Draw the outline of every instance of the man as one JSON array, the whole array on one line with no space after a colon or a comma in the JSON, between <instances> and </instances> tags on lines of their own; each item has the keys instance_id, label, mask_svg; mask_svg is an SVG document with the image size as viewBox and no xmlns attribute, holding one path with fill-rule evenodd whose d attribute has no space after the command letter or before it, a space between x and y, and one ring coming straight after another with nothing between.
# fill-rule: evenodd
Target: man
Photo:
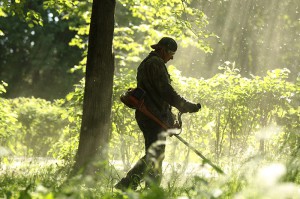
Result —
<instances>
[{"instance_id":1,"label":"man","mask_svg":"<svg viewBox=\"0 0 300 199\"><path fill-rule=\"evenodd\" d=\"M165 64L172 59L177 49L177 44L174 39L168 37L164 37L156 44L151 46L154 50L142 61L138 68L137 75L137 87L141 88L146 92L144 104L153 115L169 126L174 126L174 118L171 110L171 106L175 107L182 113L199 111L201 107L199 103L197 104L187 101L176 92L171 85L171 80ZM135 117L145 139L145 156L141 158L131 170L127 173L126 177L121 179L122 180L115 185L115 188L125 190L129 188L136 189L142 179L146 179L146 186L150 186L151 184L160 185L162 174L162 162L164 158L166 136L163 132L164 130L162 127L138 110L135 113Z\"/></svg>"}]
</instances>

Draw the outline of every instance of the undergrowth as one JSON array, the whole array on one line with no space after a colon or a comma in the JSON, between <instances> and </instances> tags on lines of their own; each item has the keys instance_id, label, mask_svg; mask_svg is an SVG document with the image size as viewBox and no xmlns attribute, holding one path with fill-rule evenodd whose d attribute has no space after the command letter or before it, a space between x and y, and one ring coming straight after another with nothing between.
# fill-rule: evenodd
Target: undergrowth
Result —
<instances>
[{"instance_id":1,"label":"undergrowth","mask_svg":"<svg viewBox=\"0 0 300 199\"><path fill-rule=\"evenodd\" d=\"M24 159L19 166L12 167L13 161L2 165L0 176L0 198L45 198L49 199L56 198L98 198L109 199L113 198L122 199L151 199L176 198L180 199L224 198L234 198L238 199L249 198L279 198L300 198L299 162L298 158L286 162L287 164L276 162L269 162L264 158L258 156L241 164L239 163L226 169L226 175L219 175L211 169L211 176L199 175L180 173L173 175L177 180L170 178L164 179L161 187L153 187L150 189L146 189L142 186L137 191L129 190L124 192L114 189L114 185L120 176L118 176L112 165L107 165L105 172L96 171L91 175L82 176L80 175L69 177L70 169L71 164L61 162L49 163L40 160L30 161ZM293 161L293 165L289 164Z\"/></svg>"}]
</instances>

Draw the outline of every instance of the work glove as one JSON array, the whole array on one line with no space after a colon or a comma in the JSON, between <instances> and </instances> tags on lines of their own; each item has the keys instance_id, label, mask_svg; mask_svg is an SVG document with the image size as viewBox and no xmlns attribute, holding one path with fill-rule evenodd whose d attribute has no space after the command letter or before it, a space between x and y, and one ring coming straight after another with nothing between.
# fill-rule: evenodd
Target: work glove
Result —
<instances>
[{"instance_id":1,"label":"work glove","mask_svg":"<svg viewBox=\"0 0 300 199\"><path fill-rule=\"evenodd\" d=\"M198 112L201 108L201 104L199 103L195 104L195 103L188 102L185 106L183 111L181 112L184 113L188 112L191 113Z\"/></svg>"},{"instance_id":2,"label":"work glove","mask_svg":"<svg viewBox=\"0 0 300 199\"><path fill-rule=\"evenodd\" d=\"M189 112L190 113L198 112L201 108L201 104L199 103L195 104L194 105Z\"/></svg>"}]
</instances>

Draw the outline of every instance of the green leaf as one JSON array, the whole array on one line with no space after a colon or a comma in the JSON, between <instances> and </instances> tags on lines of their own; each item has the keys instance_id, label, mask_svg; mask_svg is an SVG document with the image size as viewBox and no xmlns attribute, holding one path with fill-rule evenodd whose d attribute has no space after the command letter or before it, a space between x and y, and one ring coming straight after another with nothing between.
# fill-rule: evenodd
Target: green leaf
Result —
<instances>
[{"instance_id":1,"label":"green leaf","mask_svg":"<svg viewBox=\"0 0 300 199\"><path fill-rule=\"evenodd\" d=\"M69 93L66 97L67 101L69 101L73 98L74 94L72 91L71 93Z\"/></svg>"}]
</instances>

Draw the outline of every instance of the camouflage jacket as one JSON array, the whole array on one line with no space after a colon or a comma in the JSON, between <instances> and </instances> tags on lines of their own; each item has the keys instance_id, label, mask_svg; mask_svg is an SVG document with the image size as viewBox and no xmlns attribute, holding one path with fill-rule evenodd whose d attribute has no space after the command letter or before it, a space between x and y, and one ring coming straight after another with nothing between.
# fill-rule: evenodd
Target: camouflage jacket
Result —
<instances>
[{"instance_id":1,"label":"camouflage jacket","mask_svg":"<svg viewBox=\"0 0 300 199\"><path fill-rule=\"evenodd\" d=\"M171 109L172 106L177 108L180 112L187 112L187 106L193 104L186 100L177 93L171 85L171 80L165 64L162 58L160 58L156 52L152 51L141 63L138 68L137 73L137 86L141 88L146 91L145 102L144 102L149 111L162 121L170 125L174 125L174 118Z\"/></svg>"}]
</instances>

